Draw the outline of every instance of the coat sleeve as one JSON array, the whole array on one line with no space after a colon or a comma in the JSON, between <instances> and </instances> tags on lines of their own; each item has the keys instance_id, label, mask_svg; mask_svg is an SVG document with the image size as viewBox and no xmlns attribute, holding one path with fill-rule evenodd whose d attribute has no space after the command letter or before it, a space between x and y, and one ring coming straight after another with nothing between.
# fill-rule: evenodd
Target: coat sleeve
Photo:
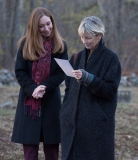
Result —
<instances>
[{"instance_id":1,"label":"coat sleeve","mask_svg":"<svg viewBox=\"0 0 138 160\"><path fill-rule=\"evenodd\" d=\"M41 83L41 85L45 85L46 87L46 91L48 92L54 89L62 83L62 82L65 78L65 74L61 68L60 69L59 65L57 65L56 69L54 73L55 74L53 74L45 81ZM67 45L65 45L65 48L63 53L62 54L58 54L58 58L61 59L68 59L67 49Z\"/></svg>"},{"instance_id":2,"label":"coat sleeve","mask_svg":"<svg viewBox=\"0 0 138 160\"><path fill-rule=\"evenodd\" d=\"M97 78L99 77L94 76L94 78L91 83L87 86L92 92L95 96L100 97L104 99L112 99L117 93L118 87L120 82L121 76L121 66L117 56L113 56L112 61L111 59L110 64L107 69L105 76L104 75L103 79Z\"/></svg>"},{"instance_id":3,"label":"coat sleeve","mask_svg":"<svg viewBox=\"0 0 138 160\"><path fill-rule=\"evenodd\" d=\"M15 66L15 72L16 78L18 82L21 87L25 92L27 95L32 96L32 94L34 90L37 86L37 84L33 81L31 75L30 77L29 72L27 62L23 57L22 51L20 48L17 53L17 56Z\"/></svg>"}]
</instances>

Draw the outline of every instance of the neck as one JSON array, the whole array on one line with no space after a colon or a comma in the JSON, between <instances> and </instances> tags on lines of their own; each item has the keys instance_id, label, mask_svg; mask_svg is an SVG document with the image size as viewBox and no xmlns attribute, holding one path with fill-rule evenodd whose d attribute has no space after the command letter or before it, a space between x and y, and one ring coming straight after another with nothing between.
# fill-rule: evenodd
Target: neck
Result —
<instances>
[{"instance_id":1,"label":"neck","mask_svg":"<svg viewBox=\"0 0 138 160\"><path fill-rule=\"evenodd\" d=\"M43 41L46 42L46 41L50 41L50 37L43 37Z\"/></svg>"},{"instance_id":2,"label":"neck","mask_svg":"<svg viewBox=\"0 0 138 160\"><path fill-rule=\"evenodd\" d=\"M88 56L87 63L89 59L94 50L96 50L96 49L98 46L100 42L100 40L95 46L94 48L89 50L88 55Z\"/></svg>"},{"instance_id":3,"label":"neck","mask_svg":"<svg viewBox=\"0 0 138 160\"><path fill-rule=\"evenodd\" d=\"M92 53L95 49L96 51L96 49L98 46L100 42L100 40L95 46L94 48L90 49L90 53Z\"/></svg>"}]
</instances>

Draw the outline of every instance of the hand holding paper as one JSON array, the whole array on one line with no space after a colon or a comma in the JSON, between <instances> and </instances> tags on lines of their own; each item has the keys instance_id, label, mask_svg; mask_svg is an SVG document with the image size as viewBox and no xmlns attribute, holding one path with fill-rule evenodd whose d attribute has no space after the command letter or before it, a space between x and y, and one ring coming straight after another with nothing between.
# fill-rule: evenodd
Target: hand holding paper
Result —
<instances>
[{"instance_id":1,"label":"hand holding paper","mask_svg":"<svg viewBox=\"0 0 138 160\"><path fill-rule=\"evenodd\" d=\"M72 72L74 70L68 60L61 59L55 58L54 57L55 60L64 72L67 76L74 77L74 76Z\"/></svg>"}]
</instances>

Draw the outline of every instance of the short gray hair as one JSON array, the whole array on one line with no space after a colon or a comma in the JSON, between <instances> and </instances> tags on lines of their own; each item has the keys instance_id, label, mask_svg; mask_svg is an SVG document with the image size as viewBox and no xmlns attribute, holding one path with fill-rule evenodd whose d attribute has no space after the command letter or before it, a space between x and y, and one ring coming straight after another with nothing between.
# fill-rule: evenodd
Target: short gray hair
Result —
<instances>
[{"instance_id":1,"label":"short gray hair","mask_svg":"<svg viewBox=\"0 0 138 160\"><path fill-rule=\"evenodd\" d=\"M86 34L97 36L99 33L103 33L102 34L104 37L105 29L105 28L102 22L98 17L94 16L92 16L84 18L80 24L79 29L78 27L78 32L81 37L83 35Z\"/></svg>"}]
</instances>

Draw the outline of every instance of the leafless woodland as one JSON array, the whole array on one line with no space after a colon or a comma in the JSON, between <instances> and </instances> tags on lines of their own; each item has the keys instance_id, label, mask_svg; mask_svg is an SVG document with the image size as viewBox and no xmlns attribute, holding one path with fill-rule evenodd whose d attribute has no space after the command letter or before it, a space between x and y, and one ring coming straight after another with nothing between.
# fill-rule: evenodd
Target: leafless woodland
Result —
<instances>
[{"instance_id":1,"label":"leafless woodland","mask_svg":"<svg viewBox=\"0 0 138 160\"><path fill-rule=\"evenodd\" d=\"M138 14L138 0L91 0L44 0L0 0L0 68L6 68L12 70L14 66L15 56L16 58L17 47L16 45L19 38L24 35L29 16L31 11L36 7L41 6L45 7L51 11L54 16L59 30L63 38L67 41L68 45L68 51L69 55L83 48L83 46L78 35L77 30L80 22L83 18L87 16L94 15L100 17L104 23L106 29L106 33L104 38L106 45L118 54L122 67L123 71L137 72L138 68Z\"/></svg>"}]
</instances>

